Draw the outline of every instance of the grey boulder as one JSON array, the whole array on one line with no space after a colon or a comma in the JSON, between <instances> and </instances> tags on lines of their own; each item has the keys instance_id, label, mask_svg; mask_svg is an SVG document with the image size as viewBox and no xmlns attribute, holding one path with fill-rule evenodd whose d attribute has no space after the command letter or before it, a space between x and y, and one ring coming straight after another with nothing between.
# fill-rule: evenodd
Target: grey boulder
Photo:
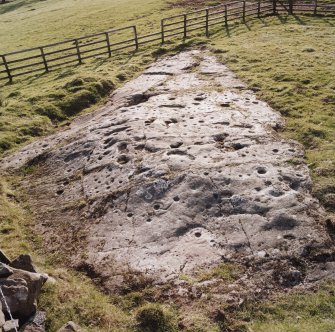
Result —
<instances>
[{"instance_id":1,"label":"grey boulder","mask_svg":"<svg viewBox=\"0 0 335 332\"><path fill-rule=\"evenodd\" d=\"M30 255L26 254L21 254L23 255L20 255L9 264L12 267L18 269L24 270L30 272L36 273L37 272L32 262L32 259Z\"/></svg>"},{"instance_id":2,"label":"grey boulder","mask_svg":"<svg viewBox=\"0 0 335 332\"><path fill-rule=\"evenodd\" d=\"M36 312L36 302L41 290L43 285L47 279L46 275L25 271L14 269L12 269L14 273L5 279L0 279L1 284L4 295L12 315L17 318L21 321L26 321L30 317ZM4 314L8 314L5 306L3 305Z\"/></svg>"},{"instance_id":3,"label":"grey boulder","mask_svg":"<svg viewBox=\"0 0 335 332\"><path fill-rule=\"evenodd\" d=\"M21 327L20 332L45 332L45 326L46 314L45 312L37 311L35 315L26 323Z\"/></svg>"}]
</instances>

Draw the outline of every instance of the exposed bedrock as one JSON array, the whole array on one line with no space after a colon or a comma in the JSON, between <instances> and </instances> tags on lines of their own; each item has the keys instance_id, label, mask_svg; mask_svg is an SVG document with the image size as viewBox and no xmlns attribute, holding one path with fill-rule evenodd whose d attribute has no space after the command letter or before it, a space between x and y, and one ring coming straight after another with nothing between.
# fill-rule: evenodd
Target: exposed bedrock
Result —
<instances>
[{"instance_id":1,"label":"exposed bedrock","mask_svg":"<svg viewBox=\"0 0 335 332\"><path fill-rule=\"evenodd\" d=\"M44 237L49 250L62 250L93 277L102 276L106 287L112 287L113 277L127 270L137 271L157 276L157 280L169 280L200 267L210 267L223 261L242 262L250 261L281 262L293 257L309 261L307 270L295 272L296 266L284 268L293 284L334 275L334 258L309 260L307 252L332 251L329 236L322 223L323 212L318 203L310 194L311 182L308 169L303 162L303 151L301 145L280 136L276 131L283 125L280 115L259 99L223 65L204 52L192 51L162 60L154 64L142 75L115 92L106 106L92 114L79 118L67 129L42 141L33 143L14 155L2 161L1 168L8 171L28 166L38 166L25 182L36 217L37 229ZM317 275L314 270L314 263L328 265ZM277 275L278 282L284 285L286 279Z\"/></svg>"}]
</instances>

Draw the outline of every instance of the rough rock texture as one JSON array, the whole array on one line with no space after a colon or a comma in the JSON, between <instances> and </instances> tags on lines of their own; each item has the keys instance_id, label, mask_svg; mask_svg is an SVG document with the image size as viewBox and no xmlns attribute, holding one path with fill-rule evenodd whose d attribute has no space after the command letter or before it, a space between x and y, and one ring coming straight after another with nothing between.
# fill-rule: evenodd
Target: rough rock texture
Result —
<instances>
[{"instance_id":1,"label":"rough rock texture","mask_svg":"<svg viewBox=\"0 0 335 332\"><path fill-rule=\"evenodd\" d=\"M45 332L45 324L46 316L45 312L37 311L35 315L30 318L28 322L27 322L21 327L20 332Z\"/></svg>"},{"instance_id":2,"label":"rough rock texture","mask_svg":"<svg viewBox=\"0 0 335 332\"><path fill-rule=\"evenodd\" d=\"M13 270L8 266L2 263L0 263L0 278L6 278L12 274L13 274Z\"/></svg>"},{"instance_id":3,"label":"rough rock texture","mask_svg":"<svg viewBox=\"0 0 335 332\"><path fill-rule=\"evenodd\" d=\"M322 224L322 209L310 193L311 183L307 166L302 162L303 150L298 143L282 138L276 131L283 125L280 115L259 99L223 65L204 52L192 51L162 60L148 68L145 73L114 93L105 107L76 121L67 129L42 141L33 143L1 163L2 170L11 171L28 166L39 166L26 182L39 230L44 236L48 249L65 251L77 264L84 251L88 258L79 264L91 277L101 276L106 287L112 287L114 278L126 271L138 271L157 276L156 280L174 280L181 272L188 273L196 268L212 266L223 261L242 262L259 262L256 269L267 271L284 287L294 285L308 279L318 278L307 270L315 268L314 262L331 265L324 269L329 277L335 272L331 259L312 260L311 267L301 269L297 264L292 264L292 257L309 260L310 252L317 254L328 246L329 236ZM285 274L279 267L281 263L285 268Z\"/></svg>"},{"instance_id":4,"label":"rough rock texture","mask_svg":"<svg viewBox=\"0 0 335 332\"><path fill-rule=\"evenodd\" d=\"M17 331L20 326L20 332L45 332L45 313L37 311L37 300L43 285L48 277L46 274L41 274L30 271L35 271L30 255L20 255L11 262L7 257L1 250L1 255L6 264L0 262L0 285L2 293L0 295L0 331ZM13 316L13 320L9 319Z\"/></svg>"},{"instance_id":5,"label":"rough rock texture","mask_svg":"<svg viewBox=\"0 0 335 332\"><path fill-rule=\"evenodd\" d=\"M36 307L37 299L40 293L41 289L47 278L46 276L38 273L33 273L26 271L11 268L12 274L5 278L0 278L0 284L7 303L13 317L19 319L21 324L28 319L36 312ZM2 302L2 309L5 314L8 315L6 306Z\"/></svg>"},{"instance_id":6,"label":"rough rock texture","mask_svg":"<svg viewBox=\"0 0 335 332\"><path fill-rule=\"evenodd\" d=\"M10 261L7 256L6 256L2 250L0 250L0 262L8 265L10 262Z\"/></svg>"},{"instance_id":7,"label":"rough rock texture","mask_svg":"<svg viewBox=\"0 0 335 332\"><path fill-rule=\"evenodd\" d=\"M9 264L12 267L18 269L24 270L30 272L36 273L37 272L32 262L32 259L30 255L25 254L21 254Z\"/></svg>"},{"instance_id":8,"label":"rough rock texture","mask_svg":"<svg viewBox=\"0 0 335 332\"><path fill-rule=\"evenodd\" d=\"M58 330L57 332L81 332L81 330L79 326L73 322L71 321L70 321L67 323Z\"/></svg>"},{"instance_id":9,"label":"rough rock texture","mask_svg":"<svg viewBox=\"0 0 335 332\"><path fill-rule=\"evenodd\" d=\"M0 332L1 330L1 329L5 323L5 316L2 310L2 303L0 300Z\"/></svg>"},{"instance_id":10,"label":"rough rock texture","mask_svg":"<svg viewBox=\"0 0 335 332\"><path fill-rule=\"evenodd\" d=\"M11 321L6 321L2 328L2 332L17 332L18 328L19 328L19 324L18 320L13 320Z\"/></svg>"}]
</instances>

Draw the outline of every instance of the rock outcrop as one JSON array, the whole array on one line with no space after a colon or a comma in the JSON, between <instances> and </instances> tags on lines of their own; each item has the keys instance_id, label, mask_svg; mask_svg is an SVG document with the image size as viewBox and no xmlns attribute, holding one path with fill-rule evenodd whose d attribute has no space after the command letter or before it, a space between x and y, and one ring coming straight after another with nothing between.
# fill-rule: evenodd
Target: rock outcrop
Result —
<instances>
[{"instance_id":1,"label":"rock outcrop","mask_svg":"<svg viewBox=\"0 0 335 332\"><path fill-rule=\"evenodd\" d=\"M314 272L315 264L328 264L323 275L332 276L334 272L333 261L311 259L309 248L329 249L330 238L323 224L323 210L311 194L311 181L307 166L303 163L304 150L298 143L282 137L277 132L283 124L280 115L251 91L222 64L205 52L194 51L161 60L150 67L139 77L115 92L106 106L91 114L81 117L65 130L38 142L32 143L14 155L3 160L1 166L3 171L10 172L28 166L37 166L36 171L27 178L24 184L31 198L30 203L36 215L37 229L44 237L47 248L67 254L74 264L94 278L100 278L106 288L118 287L124 273L134 271L155 277L156 283L176 279L180 273L190 273L196 269L214 266L222 262L231 262L255 267L253 277L259 280L262 273L282 287L287 287L318 278ZM278 276L282 271L277 266L285 266L285 272Z\"/></svg>"}]
</instances>

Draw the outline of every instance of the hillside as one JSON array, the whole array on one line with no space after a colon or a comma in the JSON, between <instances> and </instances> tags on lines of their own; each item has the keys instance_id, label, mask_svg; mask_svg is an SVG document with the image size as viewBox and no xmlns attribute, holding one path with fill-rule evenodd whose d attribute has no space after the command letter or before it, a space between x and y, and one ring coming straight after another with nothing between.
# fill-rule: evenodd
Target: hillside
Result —
<instances>
[{"instance_id":1,"label":"hillside","mask_svg":"<svg viewBox=\"0 0 335 332\"><path fill-rule=\"evenodd\" d=\"M85 0L80 2L73 0L48 0L44 1L36 0L16 0L4 6L0 6L0 39L3 53L9 52L24 48L28 48L59 41L65 39L86 35L118 27L140 23L146 30L150 30L154 25L158 25L161 14L166 7L165 1L157 0L146 1L134 0L125 1L119 0L99 0L93 1Z\"/></svg>"}]
</instances>

